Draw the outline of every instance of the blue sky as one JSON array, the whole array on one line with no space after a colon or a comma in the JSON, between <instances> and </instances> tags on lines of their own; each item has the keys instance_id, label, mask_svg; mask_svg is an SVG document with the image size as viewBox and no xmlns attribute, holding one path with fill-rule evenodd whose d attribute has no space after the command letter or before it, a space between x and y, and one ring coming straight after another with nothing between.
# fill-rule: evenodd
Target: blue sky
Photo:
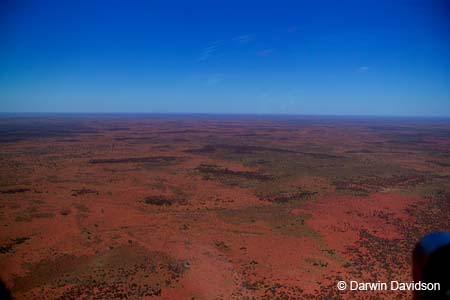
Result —
<instances>
[{"instance_id":1,"label":"blue sky","mask_svg":"<svg viewBox=\"0 0 450 300\"><path fill-rule=\"evenodd\" d=\"M450 116L450 0L243 1L116 1L94 1L2 0L0 6L0 112L169 112L358 115L395 115Z\"/></svg>"}]
</instances>

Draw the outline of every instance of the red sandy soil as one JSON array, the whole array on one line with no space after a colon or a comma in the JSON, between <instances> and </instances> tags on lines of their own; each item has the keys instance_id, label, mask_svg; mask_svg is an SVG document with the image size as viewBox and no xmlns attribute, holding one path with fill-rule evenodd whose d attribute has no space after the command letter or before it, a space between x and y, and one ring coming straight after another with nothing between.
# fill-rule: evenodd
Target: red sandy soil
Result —
<instances>
[{"instance_id":1,"label":"red sandy soil","mask_svg":"<svg viewBox=\"0 0 450 300\"><path fill-rule=\"evenodd\" d=\"M62 117L2 117L0 136L0 275L17 299L362 299L408 299L412 296L407 292L340 291L335 287L338 280L379 281L411 281L411 251L419 238L430 231L450 230L450 192L449 123L410 122L403 120L298 119L242 117L142 116L68 116Z\"/></svg>"}]
</instances>

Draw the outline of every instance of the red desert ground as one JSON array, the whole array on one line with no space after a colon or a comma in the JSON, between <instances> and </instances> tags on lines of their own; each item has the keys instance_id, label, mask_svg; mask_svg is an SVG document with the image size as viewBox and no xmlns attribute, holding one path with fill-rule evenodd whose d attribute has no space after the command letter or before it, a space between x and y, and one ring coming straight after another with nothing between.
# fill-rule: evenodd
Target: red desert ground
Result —
<instances>
[{"instance_id":1,"label":"red desert ground","mask_svg":"<svg viewBox=\"0 0 450 300\"><path fill-rule=\"evenodd\" d=\"M339 281L378 282L411 282L411 251L420 237L431 231L450 230L450 124L448 120L426 119L239 116L175 115L98 115L6 116L0 118L0 276L16 299L191 299L411 299L410 291L341 291L335 286Z\"/></svg>"}]
</instances>

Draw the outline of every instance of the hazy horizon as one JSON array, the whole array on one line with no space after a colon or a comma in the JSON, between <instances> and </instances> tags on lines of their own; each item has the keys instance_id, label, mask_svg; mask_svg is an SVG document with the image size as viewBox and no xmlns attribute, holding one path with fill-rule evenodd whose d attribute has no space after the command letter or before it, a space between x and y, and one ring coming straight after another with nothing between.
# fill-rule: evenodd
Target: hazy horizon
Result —
<instances>
[{"instance_id":1,"label":"hazy horizon","mask_svg":"<svg viewBox=\"0 0 450 300\"><path fill-rule=\"evenodd\" d=\"M422 120L450 120L450 116L442 115L383 115L343 114L321 114L281 113L209 113L187 112L0 112L0 116L16 116L20 117L49 116L78 116L82 117L97 116L122 116L127 117L131 116L136 117L145 116L166 117L164 116L195 117L231 117L246 117L277 118L288 118L311 119L354 119L379 119Z\"/></svg>"}]
</instances>

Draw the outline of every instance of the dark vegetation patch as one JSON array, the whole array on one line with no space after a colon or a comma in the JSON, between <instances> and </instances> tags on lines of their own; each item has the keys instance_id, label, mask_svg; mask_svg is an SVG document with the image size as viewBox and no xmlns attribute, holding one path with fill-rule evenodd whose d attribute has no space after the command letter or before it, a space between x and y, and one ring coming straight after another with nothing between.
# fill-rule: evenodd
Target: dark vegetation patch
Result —
<instances>
[{"instance_id":1,"label":"dark vegetation patch","mask_svg":"<svg viewBox=\"0 0 450 300\"><path fill-rule=\"evenodd\" d=\"M242 287L248 290L252 290L255 291L261 289L263 289L265 285L264 282L265 281L259 280L255 281L251 281L247 280L247 281L242 282Z\"/></svg>"},{"instance_id":2,"label":"dark vegetation patch","mask_svg":"<svg viewBox=\"0 0 450 300\"><path fill-rule=\"evenodd\" d=\"M183 152L193 154L210 154L215 153L217 148L211 145L206 145L200 148L188 149L183 151Z\"/></svg>"},{"instance_id":3,"label":"dark vegetation patch","mask_svg":"<svg viewBox=\"0 0 450 300\"><path fill-rule=\"evenodd\" d=\"M127 158L109 159L97 159L89 160L90 165L91 164L112 164L133 163L167 163L179 161L180 159L179 157L171 156L154 156L150 157L131 157Z\"/></svg>"},{"instance_id":4,"label":"dark vegetation patch","mask_svg":"<svg viewBox=\"0 0 450 300\"><path fill-rule=\"evenodd\" d=\"M83 134L92 134L97 133L97 130L74 122L62 121L55 122L38 120L30 117L26 122L22 118L22 122L2 122L0 128L0 143L5 143L16 142L29 139L40 138L64 137L67 136L75 136Z\"/></svg>"},{"instance_id":5,"label":"dark vegetation patch","mask_svg":"<svg viewBox=\"0 0 450 300\"><path fill-rule=\"evenodd\" d=\"M445 190L444 188L438 189L430 194L422 204L417 206L413 206L409 208L408 212L415 217L418 221L414 227L419 228L421 232L418 234L423 234L424 232L439 231L447 231L450 227L450 218L447 216L450 216L450 191L447 184Z\"/></svg>"},{"instance_id":6,"label":"dark vegetation patch","mask_svg":"<svg viewBox=\"0 0 450 300\"><path fill-rule=\"evenodd\" d=\"M450 167L450 162L434 161L427 160L426 162L429 163L435 164L442 167Z\"/></svg>"},{"instance_id":7,"label":"dark vegetation patch","mask_svg":"<svg viewBox=\"0 0 450 300\"><path fill-rule=\"evenodd\" d=\"M324 268L328 267L328 263L320 260L316 260L318 261L314 261L313 260L312 265L317 267Z\"/></svg>"},{"instance_id":8,"label":"dark vegetation patch","mask_svg":"<svg viewBox=\"0 0 450 300\"><path fill-rule=\"evenodd\" d=\"M450 130L445 128L415 128L409 131L405 131L402 133L383 133L379 136L386 137L394 139L392 140L407 141L414 141L423 142L422 139L432 137L442 138L446 138L450 136Z\"/></svg>"},{"instance_id":9,"label":"dark vegetation patch","mask_svg":"<svg viewBox=\"0 0 450 300\"><path fill-rule=\"evenodd\" d=\"M31 238L25 237L17 237L19 238L11 239L4 245L0 246L0 253L3 254L12 252L15 246L22 244Z\"/></svg>"},{"instance_id":10,"label":"dark vegetation patch","mask_svg":"<svg viewBox=\"0 0 450 300\"><path fill-rule=\"evenodd\" d=\"M151 184L150 185L152 189L155 189L163 192L168 190L168 180L165 178L159 176L155 176L157 177L154 177Z\"/></svg>"},{"instance_id":11,"label":"dark vegetation patch","mask_svg":"<svg viewBox=\"0 0 450 300\"><path fill-rule=\"evenodd\" d=\"M181 138L174 138L170 140L175 143L185 142L189 142L190 141L189 139Z\"/></svg>"},{"instance_id":12,"label":"dark vegetation patch","mask_svg":"<svg viewBox=\"0 0 450 300\"><path fill-rule=\"evenodd\" d=\"M236 136L243 137L271 137L272 135L268 133L247 133L245 134L239 134Z\"/></svg>"},{"instance_id":13,"label":"dark vegetation patch","mask_svg":"<svg viewBox=\"0 0 450 300\"><path fill-rule=\"evenodd\" d=\"M183 151L187 153L200 154L210 154L214 153L219 150L224 150L230 152L234 154L251 154L259 152L266 152L285 153L296 154L310 157L318 159L331 159L342 158L344 157L332 154L309 152L305 152L287 149L269 147L259 146L242 145L224 144L215 144L211 145L206 145L200 148L190 149Z\"/></svg>"},{"instance_id":14,"label":"dark vegetation patch","mask_svg":"<svg viewBox=\"0 0 450 300\"><path fill-rule=\"evenodd\" d=\"M78 143L83 141L79 139L59 139L61 140L57 140L57 142L72 143Z\"/></svg>"},{"instance_id":15,"label":"dark vegetation patch","mask_svg":"<svg viewBox=\"0 0 450 300\"><path fill-rule=\"evenodd\" d=\"M365 230L361 230L359 240L355 246L347 247L346 254L352 257L351 263L347 267L351 268L351 274L360 278L362 278L366 270L383 270L388 280L398 280L393 276L398 275L397 272L410 262L405 259L407 253L408 259L413 248L409 249L406 249L406 244L400 239L391 239L381 238L374 235ZM362 255L362 250L368 251L363 257Z\"/></svg>"},{"instance_id":16,"label":"dark vegetation patch","mask_svg":"<svg viewBox=\"0 0 450 300\"><path fill-rule=\"evenodd\" d=\"M249 180L251 176L245 177L243 173L241 177L237 174L233 177L231 173L214 166L212 168L202 167L196 169L203 174L205 179L209 179L221 181L227 184L267 191L285 188L287 182L295 181L298 177L320 177L330 182L350 180L354 177L361 177L376 176L383 177L403 174L411 171L394 164L387 164L382 161L374 159L357 158L353 156L346 157L333 154L332 150L328 151L325 147L312 145L304 145L302 151L298 151L258 146L231 146L224 148L217 147L225 144L217 143L194 149L186 150L190 153L203 154L214 159L236 162L250 168L258 168L256 173L270 177L270 186L264 183L269 182L268 178L260 180ZM269 151L275 149L279 152ZM307 156L301 155L308 152ZM240 178L248 180L237 180Z\"/></svg>"},{"instance_id":17,"label":"dark vegetation patch","mask_svg":"<svg viewBox=\"0 0 450 300\"><path fill-rule=\"evenodd\" d=\"M425 151L430 153L434 153L438 152L443 153L448 153L448 147L439 144L429 139L432 138L448 138L450 135L450 130L446 128L420 127L414 128L408 131L398 132L381 132L378 136L388 140L381 142L370 142L371 144L404 150Z\"/></svg>"},{"instance_id":18,"label":"dark vegetation patch","mask_svg":"<svg viewBox=\"0 0 450 300\"><path fill-rule=\"evenodd\" d=\"M130 129L127 127L111 127L113 128L108 128L105 130L110 131L127 131Z\"/></svg>"},{"instance_id":19,"label":"dark vegetation patch","mask_svg":"<svg viewBox=\"0 0 450 300\"><path fill-rule=\"evenodd\" d=\"M431 144L434 142L430 142L424 141L421 139L407 138L409 139L402 139L398 140L396 139L388 140L383 143L387 144L404 146L417 146Z\"/></svg>"},{"instance_id":20,"label":"dark vegetation patch","mask_svg":"<svg viewBox=\"0 0 450 300\"><path fill-rule=\"evenodd\" d=\"M202 164L198 167L194 169L202 174L202 178L205 180L214 180L218 179L222 180L227 179L240 179L238 178L249 180L265 181L269 181L274 178L270 175L264 174L260 172L244 171L239 171L231 170L227 168L223 168L216 165Z\"/></svg>"},{"instance_id":21,"label":"dark vegetation patch","mask_svg":"<svg viewBox=\"0 0 450 300\"><path fill-rule=\"evenodd\" d=\"M282 284L270 279L270 277L257 278L256 274L256 270L259 265L257 261L253 260L243 266L243 270L241 272L243 277L241 283L241 289L235 291L234 296L238 299L244 299L279 300L315 299L319 298L309 298L304 292L302 288L293 284Z\"/></svg>"},{"instance_id":22,"label":"dark vegetation patch","mask_svg":"<svg viewBox=\"0 0 450 300\"><path fill-rule=\"evenodd\" d=\"M229 247L225 242L217 240L218 241L214 241L214 244L215 246L218 250L223 252L224 251L228 251L230 248Z\"/></svg>"},{"instance_id":23,"label":"dark vegetation patch","mask_svg":"<svg viewBox=\"0 0 450 300\"><path fill-rule=\"evenodd\" d=\"M210 131L205 130L187 129L185 130L174 130L158 132L161 134L178 134L197 133L210 133Z\"/></svg>"},{"instance_id":24,"label":"dark vegetation patch","mask_svg":"<svg viewBox=\"0 0 450 300\"><path fill-rule=\"evenodd\" d=\"M305 294L303 289L299 286L283 284L275 282L269 282L265 277L264 280L248 279L242 282L243 292L237 291L236 295L240 296L236 299L252 299L271 300L278 299L282 300L313 299L317 298L309 298L307 294ZM333 297L328 299L334 299Z\"/></svg>"},{"instance_id":25,"label":"dark vegetation patch","mask_svg":"<svg viewBox=\"0 0 450 300\"><path fill-rule=\"evenodd\" d=\"M341 159L346 157L338 155L332 154L321 153L303 152L295 152L298 154L302 154L300 155L306 156L317 159Z\"/></svg>"},{"instance_id":26,"label":"dark vegetation patch","mask_svg":"<svg viewBox=\"0 0 450 300\"><path fill-rule=\"evenodd\" d=\"M231 152L235 154L251 154L255 152L260 152L265 151L287 153L295 153L295 151L284 149L271 148L259 146L238 145L226 144L216 144L214 145L207 145L201 148L197 149L190 149L191 153L195 152L198 153L213 153L219 150L225 150Z\"/></svg>"},{"instance_id":27,"label":"dark vegetation patch","mask_svg":"<svg viewBox=\"0 0 450 300\"><path fill-rule=\"evenodd\" d=\"M275 206L256 206L240 209L224 209L218 210L218 216L226 222L235 225L246 224L260 222L265 223L278 233L291 236L302 237L307 236L316 237L316 233L308 227L305 221L309 216L304 214L298 215L291 214L291 209L295 206L287 204L282 206L279 205Z\"/></svg>"},{"instance_id":28,"label":"dark vegetation patch","mask_svg":"<svg viewBox=\"0 0 450 300\"><path fill-rule=\"evenodd\" d=\"M381 177L375 176L367 178L344 180L346 181L335 181L334 184L337 191L346 192L351 192L358 195L367 195L371 193L380 191L385 188L402 187L400 188L409 187L414 187L425 183L430 179L426 176L422 175L396 175L389 177Z\"/></svg>"},{"instance_id":29,"label":"dark vegetation patch","mask_svg":"<svg viewBox=\"0 0 450 300\"><path fill-rule=\"evenodd\" d=\"M89 208L85 205L80 203L74 203L73 206L81 213L87 213L89 212Z\"/></svg>"},{"instance_id":30,"label":"dark vegetation patch","mask_svg":"<svg viewBox=\"0 0 450 300\"><path fill-rule=\"evenodd\" d=\"M147 197L144 199L144 203L152 205L161 206L170 206L176 204L184 205L187 204L187 200L185 198L177 196L156 195L155 196L151 196Z\"/></svg>"},{"instance_id":31,"label":"dark vegetation patch","mask_svg":"<svg viewBox=\"0 0 450 300\"><path fill-rule=\"evenodd\" d=\"M71 212L72 211L68 208L64 208L60 210L60 214L64 216L66 216L70 214Z\"/></svg>"},{"instance_id":32,"label":"dark vegetation patch","mask_svg":"<svg viewBox=\"0 0 450 300\"><path fill-rule=\"evenodd\" d=\"M415 245L422 237L431 232L442 231L448 231L450 225L450 192L441 190L435 192L424 202L410 206L407 211L414 220L414 222L406 222L388 213L379 215L384 221L396 226L403 237L396 239L391 239L381 238L364 230L360 230L360 239L356 245L347 249L348 254L353 258L348 266L350 272L359 278L363 278L363 274L367 274L367 270L373 270L372 279L381 275L377 272L383 271L388 280L409 280L409 274L405 274L405 270L410 270L411 258L411 254Z\"/></svg>"},{"instance_id":33,"label":"dark vegetation patch","mask_svg":"<svg viewBox=\"0 0 450 300\"><path fill-rule=\"evenodd\" d=\"M160 296L164 288L174 287L189 267L189 262L175 259L162 252L151 252L140 246L127 245L109 250L94 256L84 256L78 257L66 254L57 256L53 259L41 261L40 263L30 266L29 271L25 276L15 278L14 282L13 291L24 292L33 299L45 299L49 298L73 300L78 299L123 299L127 298L138 299L153 296ZM45 285L50 288L47 293L36 292L31 289ZM51 294L56 287L62 290L62 294Z\"/></svg>"},{"instance_id":34,"label":"dark vegetation patch","mask_svg":"<svg viewBox=\"0 0 450 300\"><path fill-rule=\"evenodd\" d=\"M269 163L270 163L270 161L263 159L258 159L253 162L253 163L257 165L265 165Z\"/></svg>"},{"instance_id":35,"label":"dark vegetation patch","mask_svg":"<svg viewBox=\"0 0 450 300\"><path fill-rule=\"evenodd\" d=\"M55 214L51 212L46 212L48 213L42 212L44 213L36 213L31 215L32 220L34 218L51 218L55 217Z\"/></svg>"},{"instance_id":36,"label":"dark vegetation patch","mask_svg":"<svg viewBox=\"0 0 450 300\"><path fill-rule=\"evenodd\" d=\"M296 191L284 192L275 193L267 195L260 196L261 201L262 200L280 204L308 199L316 194L317 194L317 192L313 192L300 189Z\"/></svg>"},{"instance_id":37,"label":"dark vegetation patch","mask_svg":"<svg viewBox=\"0 0 450 300\"><path fill-rule=\"evenodd\" d=\"M90 195L99 195L99 192L95 190L91 189L84 188L80 189L73 189L71 195L75 197L79 196Z\"/></svg>"},{"instance_id":38,"label":"dark vegetation patch","mask_svg":"<svg viewBox=\"0 0 450 300\"><path fill-rule=\"evenodd\" d=\"M14 188L12 189L0 190L0 193L3 194L10 194L23 193L31 191L30 189L26 188Z\"/></svg>"},{"instance_id":39,"label":"dark vegetation patch","mask_svg":"<svg viewBox=\"0 0 450 300\"><path fill-rule=\"evenodd\" d=\"M404 125L403 126L395 125L375 125L371 126L367 126L367 128L373 130L382 132L385 131L407 131L413 129L413 127Z\"/></svg>"},{"instance_id":40,"label":"dark vegetation patch","mask_svg":"<svg viewBox=\"0 0 450 300\"><path fill-rule=\"evenodd\" d=\"M54 213L33 213L35 214L21 215L17 217L16 217L15 221L18 222L31 222L33 218L34 219L42 219L51 218L55 217Z\"/></svg>"},{"instance_id":41,"label":"dark vegetation patch","mask_svg":"<svg viewBox=\"0 0 450 300\"><path fill-rule=\"evenodd\" d=\"M30 222L34 219L41 219L52 218L56 215L52 212L46 211L42 211L40 210L45 208L40 204L42 204L41 200L34 200L34 201L36 205L29 206L17 213L17 217L15 219L16 222Z\"/></svg>"},{"instance_id":42,"label":"dark vegetation patch","mask_svg":"<svg viewBox=\"0 0 450 300\"><path fill-rule=\"evenodd\" d=\"M155 139L155 137L115 137L114 140L119 141L150 141Z\"/></svg>"},{"instance_id":43,"label":"dark vegetation patch","mask_svg":"<svg viewBox=\"0 0 450 300\"><path fill-rule=\"evenodd\" d=\"M284 299L307 299L302 288L297 286L290 286L285 284L275 283L271 285L270 285L264 290L264 294L262 295L261 300Z\"/></svg>"},{"instance_id":44,"label":"dark vegetation patch","mask_svg":"<svg viewBox=\"0 0 450 300\"><path fill-rule=\"evenodd\" d=\"M360 149L358 150L350 150L345 152L345 153L352 154L368 154L373 153L375 152L368 149Z\"/></svg>"}]
</instances>

